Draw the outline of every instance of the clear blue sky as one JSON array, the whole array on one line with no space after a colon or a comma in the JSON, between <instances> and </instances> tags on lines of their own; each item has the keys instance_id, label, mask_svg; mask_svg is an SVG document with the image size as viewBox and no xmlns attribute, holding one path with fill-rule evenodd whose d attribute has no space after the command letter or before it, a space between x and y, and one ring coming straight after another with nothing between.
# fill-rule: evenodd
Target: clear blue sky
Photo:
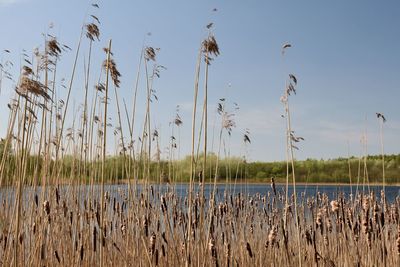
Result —
<instances>
[{"instance_id":1,"label":"clear blue sky","mask_svg":"<svg viewBox=\"0 0 400 267\"><path fill-rule=\"evenodd\" d=\"M219 98L226 97L230 103L237 102L240 108L236 116L236 125L230 143L231 154L242 155L242 133L245 128L250 128L252 143L247 148L249 160L271 161L285 159L283 107L279 100L282 93L287 72L295 73L298 79L297 95L291 98L294 131L305 138L296 155L298 159L313 158L329 158L347 155L347 141L350 145L350 154L359 155L361 151L360 138L366 127L368 135L368 153L379 154L379 126L374 112L383 112L388 119L384 127L386 153L400 153L400 82L400 33L400 1L345 0L331 1L312 0L306 1L163 1L119 1L98 1L100 9L92 9L89 1L19 0L0 0L0 49L10 49L13 53L9 56L18 67L19 55L23 48L29 51L43 43L42 32L46 32L50 21L55 25L51 32L58 36L60 42L76 48L81 26L87 12L100 18L101 41L95 44L95 50L91 83L98 79L100 65L105 55L100 51L112 37L115 59L122 75L121 95L131 104L132 92L142 41L147 32L153 33L145 43L161 48L157 61L168 68L154 84L160 100L153 105L154 114L152 123L158 126L162 135L162 147L167 146L169 133L168 122L174 118L176 104L181 106L181 116L184 123L181 130L181 156L189 152L192 98L196 57L200 42L206 35L205 25L213 21L215 34L222 54L211 64L209 85L210 95L210 137L215 116L213 111ZM83 87L83 59L87 54L88 46L85 40L77 72L77 78L72 90L76 109L81 104ZM0 135L5 136L8 111L6 105L12 95L12 84L5 82L0 102ZM61 58L58 80L70 77L74 52L69 52ZM293 46L282 60L281 45L289 41ZM145 96L141 92L138 116L143 117ZM115 107L110 110L115 116ZM140 89L144 91L143 81Z\"/></svg>"}]
</instances>

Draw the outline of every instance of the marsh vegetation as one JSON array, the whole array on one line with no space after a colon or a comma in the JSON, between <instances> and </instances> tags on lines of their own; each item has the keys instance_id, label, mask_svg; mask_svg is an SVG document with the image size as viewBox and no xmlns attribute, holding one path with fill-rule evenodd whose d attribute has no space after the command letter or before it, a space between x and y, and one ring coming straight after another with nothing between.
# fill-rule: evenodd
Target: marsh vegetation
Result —
<instances>
[{"instance_id":1,"label":"marsh vegetation","mask_svg":"<svg viewBox=\"0 0 400 267\"><path fill-rule=\"evenodd\" d=\"M234 157L226 153L228 140L236 126L235 115L239 104L229 102L228 97L217 100L216 110L209 111L208 86L214 60L218 60L220 50L212 23L206 25L203 41L199 43L193 90L193 107L191 125L191 154L185 158L179 154L180 130L183 123L178 106L170 124L167 157L161 157L160 130L153 124L158 97L154 85L166 68L156 60L161 49L144 44L141 50L130 101L120 96L121 80L112 40L101 41L101 18L95 15L100 6L93 3L79 34L78 43L74 47L61 43L50 28L44 35L44 44L32 52L24 51L21 56L22 65L17 78L14 95L10 100L6 135L0 144L0 266L262 266L398 266L400 262L400 200L397 196L388 201L385 190L386 183L395 183L399 172L399 156L384 156L383 128L386 118L379 112L382 155L333 160L326 162L309 160L297 162L294 155L304 139L293 130L289 100L297 93L298 79L293 73L287 73L281 101L284 109L286 150L286 162L265 163L247 162L245 154ZM333 198L319 192L312 196L296 190L297 182L315 182L322 178L327 182L348 183L359 188L350 194L338 193ZM256 180L271 183L271 190L253 194L235 188L237 184ZM57 72L63 56L73 57L70 76L58 82L61 74ZM213 131L217 147L209 147L210 139L209 118L210 112L219 120ZM70 102L76 86L85 93L78 109ZM1 78L13 80L10 70L14 64L8 62L1 65ZM77 63L83 60L85 76L81 85L76 85ZM252 139L250 129L244 129L242 147L250 146ZM101 64L93 65L93 50L103 51ZM145 102L144 118L137 118L137 101ZM382 183L382 191L377 194L368 189L372 182ZM180 182L188 182L183 194L176 193ZM94 69L101 70L96 83L91 84ZM282 57L293 46L287 43L282 46ZM219 192L217 183L229 185ZM124 188L107 186L124 182ZM286 184L277 191L276 182ZM146 96L138 100L139 90ZM144 87L139 86L139 79L144 79ZM114 153L107 153L109 147L113 147ZM110 113L111 105L117 112Z\"/></svg>"}]
</instances>

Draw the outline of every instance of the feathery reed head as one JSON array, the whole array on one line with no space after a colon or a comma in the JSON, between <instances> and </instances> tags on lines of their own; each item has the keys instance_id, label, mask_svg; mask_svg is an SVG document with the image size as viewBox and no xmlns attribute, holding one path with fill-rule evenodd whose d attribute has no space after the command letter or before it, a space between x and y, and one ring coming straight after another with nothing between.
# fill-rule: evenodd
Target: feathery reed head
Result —
<instances>
[{"instance_id":1,"label":"feathery reed head","mask_svg":"<svg viewBox=\"0 0 400 267\"><path fill-rule=\"evenodd\" d=\"M285 43L282 47L282 52L281 50L282 55L284 55L286 51L286 49L290 48L293 46L289 43Z\"/></svg>"},{"instance_id":2,"label":"feathery reed head","mask_svg":"<svg viewBox=\"0 0 400 267\"><path fill-rule=\"evenodd\" d=\"M178 127L183 124L183 122L179 115L180 114L176 114L176 116L174 120L174 124L178 126Z\"/></svg>"},{"instance_id":3,"label":"feathery reed head","mask_svg":"<svg viewBox=\"0 0 400 267\"><path fill-rule=\"evenodd\" d=\"M49 41L47 41L47 53L52 56L58 57L61 53L61 50L60 45L56 39L57 38L51 38L51 40Z\"/></svg>"},{"instance_id":4,"label":"feathery reed head","mask_svg":"<svg viewBox=\"0 0 400 267\"><path fill-rule=\"evenodd\" d=\"M205 60L207 64L210 64L210 62L212 59L213 58L209 55L213 55L216 57L220 54L219 47L217 42L214 36L210 34L207 39L205 39L202 43L202 52L206 54L205 56Z\"/></svg>"},{"instance_id":5,"label":"feathery reed head","mask_svg":"<svg viewBox=\"0 0 400 267\"><path fill-rule=\"evenodd\" d=\"M22 75L27 76L34 74L33 69L28 66L24 65L23 67L23 71Z\"/></svg>"},{"instance_id":6,"label":"feathery reed head","mask_svg":"<svg viewBox=\"0 0 400 267\"><path fill-rule=\"evenodd\" d=\"M385 117L382 113L378 113L377 111L376 115L378 119L382 119L382 122L386 122L386 118Z\"/></svg>"},{"instance_id":7,"label":"feathery reed head","mask_svg":"<svg viewBox=\"0 0 400 267\"><path fill-rule=\"evenodd\" d=\"M244 135L243 134L243 139L244 143L249 143L250 145L251 141L249 135L250 137L250 131L247 129L246 128Z\"/></svg>"},{"instance_id":8,"label":"feathery reed head","mask_svg":"<svg viewBox=\"0 0 400 267\"><path fill-rule=\"evenodd\" d=\"M37 81L31 79L24 75L23 75L20 80L20 84L17 89L17 93L25 97L27 97L29 92L37 96L42 96L45 100L50 100L50 97L46 91L46 87L41 83Z\"/></svg>"},{"instance_id":9,"label":"feathery reed head","mask_svg":"<svg viewBox=\"0 0 400 267\"><path fill-rule=\"evenodd\" d=\"M152 61L156 61L156 54L158 50L159 52L159 48L147 47L145 49L145 58L147 61L152 60Z\"/></svg>"},{"instance_id":10,"label":"feathery reed head","mask_svg":"<svg viewBox=\"0 0 400 267\"><path fill-rule=\"evenodd\" d=\"M100 32L98 27L95 23L91 23L86 25L86 37L90 39L92 41L96 40L95 39L99 40Z\"/></svg>"},{"instance_id":11,"label":"feathery reed head","mask_svg":"<svg viewBox=\"0 0 400 267\"><path fill-rule=\"evenodd\" d=\"M109 69L111 77L115 86L118 88L120 87L120 82L119 77L120 79L121 75L116 66L115 60L111 59L109 61L105 60L103 64L104 69L107 70L107 68ZM108 61L108 65L107 67L107 63Z\"/></svg>"}]
</instances>

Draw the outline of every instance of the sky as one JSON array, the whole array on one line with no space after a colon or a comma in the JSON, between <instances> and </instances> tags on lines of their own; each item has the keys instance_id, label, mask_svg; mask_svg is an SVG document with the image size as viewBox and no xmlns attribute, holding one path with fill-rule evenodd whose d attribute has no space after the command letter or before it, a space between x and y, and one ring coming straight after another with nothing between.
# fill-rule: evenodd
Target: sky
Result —
<instances>
[{"instance_id":1,"label":"sky","mask_svg":"<svg viewBox=\"0 0 400 267\"><path fill-rule=\"evenodd\" d=\"M316 158L328 159L350 155L358 156L364 151L360 139L366 132L368 141L367 153L380 154L379 124L375 112L383 113L387 119L383 128L385 153L400 153L400 87L399 83L400 65L399 1L342 0L332 1L311 0L303 1L231 1L143 0L97 1L99 9L92 7L93 1L15 0L0 0L0 50L9 49L11 54L0 52L0 59L15 62L15 68L11 70L17 81L23 48L30 54L36 46L43 50L43 33L49 32L74 50L61 55L56 80L59 87L62 78L69 80L82 24L92 22L89 15L93 14L100 19L100 41L93 44L92 68L90 80L91 90L99 78L101 63L106 58L102 50L112 38L114 58L122 75L119 93L131 111L133 90L142 45L160 48L156 62L166 67L153 85L159 100L152 103L152 123L160 131L162 152L166 152L171 132L170 122L174 119L177 104L183 124L173 135L179 136L179 156L190 154L191 114L196 61L200 43L207 35L206 24L213 22L213 31L222 53L211 64L209 70L209 147L216 151L221 118L215 112L219 98L226 98L227 110L235 113L236 126L230 138L224 133L226 153L237 156L246 156L249 161L277 161L285 159L285 120L280 116L285 112L280 101L289 72L295 74L298 80L297 94L290 97L292 127L296 134L305 138L295 153L297 159ZM71 106L67 116L72 117L83 102L84 66L88 56L88 41L84 38L79 56L76 78L73 84ZM3 81L0 103L0 136L5 137L8 118L7 104L14 93L15 83ZM137 131L141 131L140 126L145 110L145 79L141 76L138 99ZM114 94L111 94L110 114L117 124ZM251 144L243 145L243 134L246 128L250 131ZM284 43L289 43L293 46L282 57L281 50ZM60 97L65 96L65 90L60 88ZM241 109L236 110L232 104L237 103ZM108 148L109 154L113 149L111 144Z\"/></svg>"}]
</instances>

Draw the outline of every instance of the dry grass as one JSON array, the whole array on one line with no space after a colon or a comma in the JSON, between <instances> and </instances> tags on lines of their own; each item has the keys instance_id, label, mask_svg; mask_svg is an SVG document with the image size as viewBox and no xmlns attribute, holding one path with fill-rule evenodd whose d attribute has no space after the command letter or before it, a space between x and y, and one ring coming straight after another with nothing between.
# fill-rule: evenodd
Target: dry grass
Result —
<instances>
[{"instance_id":1,"label":"dry grass","mask_svg":"<svg viewBox=\"0 0 400 267\"><path fill-rule=\"evenodd\" d=\"M210 207L209 199L201 199L198 194L193 200L191 236L191 251L185 252L187 238L186 233L188 226L188 201L186 197L177 195L174 191L158 191L156 186L143 190L137 199L129 201L126 187L119 188L115 186L105 191L103 198L104 206L104 224L103 231L100 222L100 202L98 191L94 198L85 197L79 201L74 188L69 186L54 186L47 189L47 196L43 202L38 201L39 192L25 191L26 200L23 204L21 215L21 230L18 237L9 229L13 224L13 209L5 208L10 204L5 197L0 214L1 220L0 257L3 267L13 265L12 248L16 242L20 248L17 256L21 265L44 266L88 266L99 265L100 247L104 250L104 266L179 266L184 264L184 255L188 252L191 265L222 266L240 265L249 266L272 265L295 266L297 262L297 233L294 215L291 211L293 207L293 196L289 201L290 206L286 230L284 230L282 219L284 215L285 192L278 192L276 196L272 194L247 196L226 194L218 199L210 213L205 208L205 217L213 216L209 226L210 236L206 250L202 249L206 236L198 234L205 230L200 228L199 219L200 203L205 202ZM298 199L302 204L298 207L301 233L302 263L306 266L376 266L384 263L388 266L396 266L400 263L399 238L399 215L400 203L399 198L384 211L384 204L373 195L356 195L354 203L342 197L332 201L323 193L314 197ZM77 188L84 196L89 196L90 187L82 186Z\"/></svg>"},{"instance_id":2,"label":"dry grass","mask_svg":"<svg viewBox=\"0 0 400 267\"><path fill-rule=\"evenodd\" d=\"M195 74L191 142L190 182L185 193L179 195L175 184L155 184L151 181L178 181L179 171L171 170L167 178L164 170L158 169L157 177L151 177L152 155L156 152L160 161L159 131L152 127L152 99L158 100L152 85L164 67L155 63L159 49L143 45L134 88L132 114L128 114L125 99L123 99L129 133L129 140L124 141L124 123L120 108L118 92L121 74L117 68L111 48L111 39L106 49L107 58L100 67L102 71L95 86L89 86L92 46L100 35L100 21L96 15L89 15L93 23L83 24L66 92L66 100L60 99L60 89L55 85L58 60L69 47L59 43L55 37L46 34L44 51L35 51L30 61L28 55L23 55L27 66L23 66L15 94L9 105L10 111L6 138L2 144L0 171L0 266L258 266L357 266L400 266L400 198L387 204L384 190L379 198L372 194L350 196L339 195L335 200L319 193L312 198L296 192L293 149L298 149L294 144L305 139L295 135L291 125L288 99L291 93L296 93L297 78L290 73L282 100L285 108L288 163L287 185L289 181L289 163L291 163L294 194L289 196L289 190L279 192L272 177L272 190L264 195L233 194L228 190L221 194L217 194L218 161L222 148L224 132L230 135L236 125L232 113L226 111L225 98L220 99L218 111L221 116L217 164L208 178L214 179L214 187L207 196L204 190L207 169L208 135L208 85L210 62L220 54L219 47L212 31L213 23L207 25L208 35L200 45ZM88 65L85 64L85 96L82 110L70 112L69 102L84 33L89 41ZM116 104L118 125L114 129L115 155L123 155L123 166L106 166L107 135L112 126L108 106ZM137 95L140 75L145 75L145 108L142 132L137 141L135 128ZM107 186L105 182L114 182L119 167L129 182L127 186ZM170 146L170 169L177 143L174 136ZM180 128L183 122L178 112L171 125ZM250 144L250 132L246 129L243 139L244 144ZM115 99L110 99L109 85L114 85ZM199 158L200 143L203 145L203 163ZM198 111L202 112L201 123L195 122ZM197 107L201 93L204 98L201 109ZM282 48L282 55L291 45L286 43ZM195 188L195 177L199 176L200 186ZM199 92L199 85L202 80L205 91ZM204 79L199 78L203 69ZM100 8L96 3L91 8ZM67 168L66 161L72 162ZM138 180L144 183L139 187ZM67 121L73 125L65 126Z\"/></svg>"}]
</instances>

